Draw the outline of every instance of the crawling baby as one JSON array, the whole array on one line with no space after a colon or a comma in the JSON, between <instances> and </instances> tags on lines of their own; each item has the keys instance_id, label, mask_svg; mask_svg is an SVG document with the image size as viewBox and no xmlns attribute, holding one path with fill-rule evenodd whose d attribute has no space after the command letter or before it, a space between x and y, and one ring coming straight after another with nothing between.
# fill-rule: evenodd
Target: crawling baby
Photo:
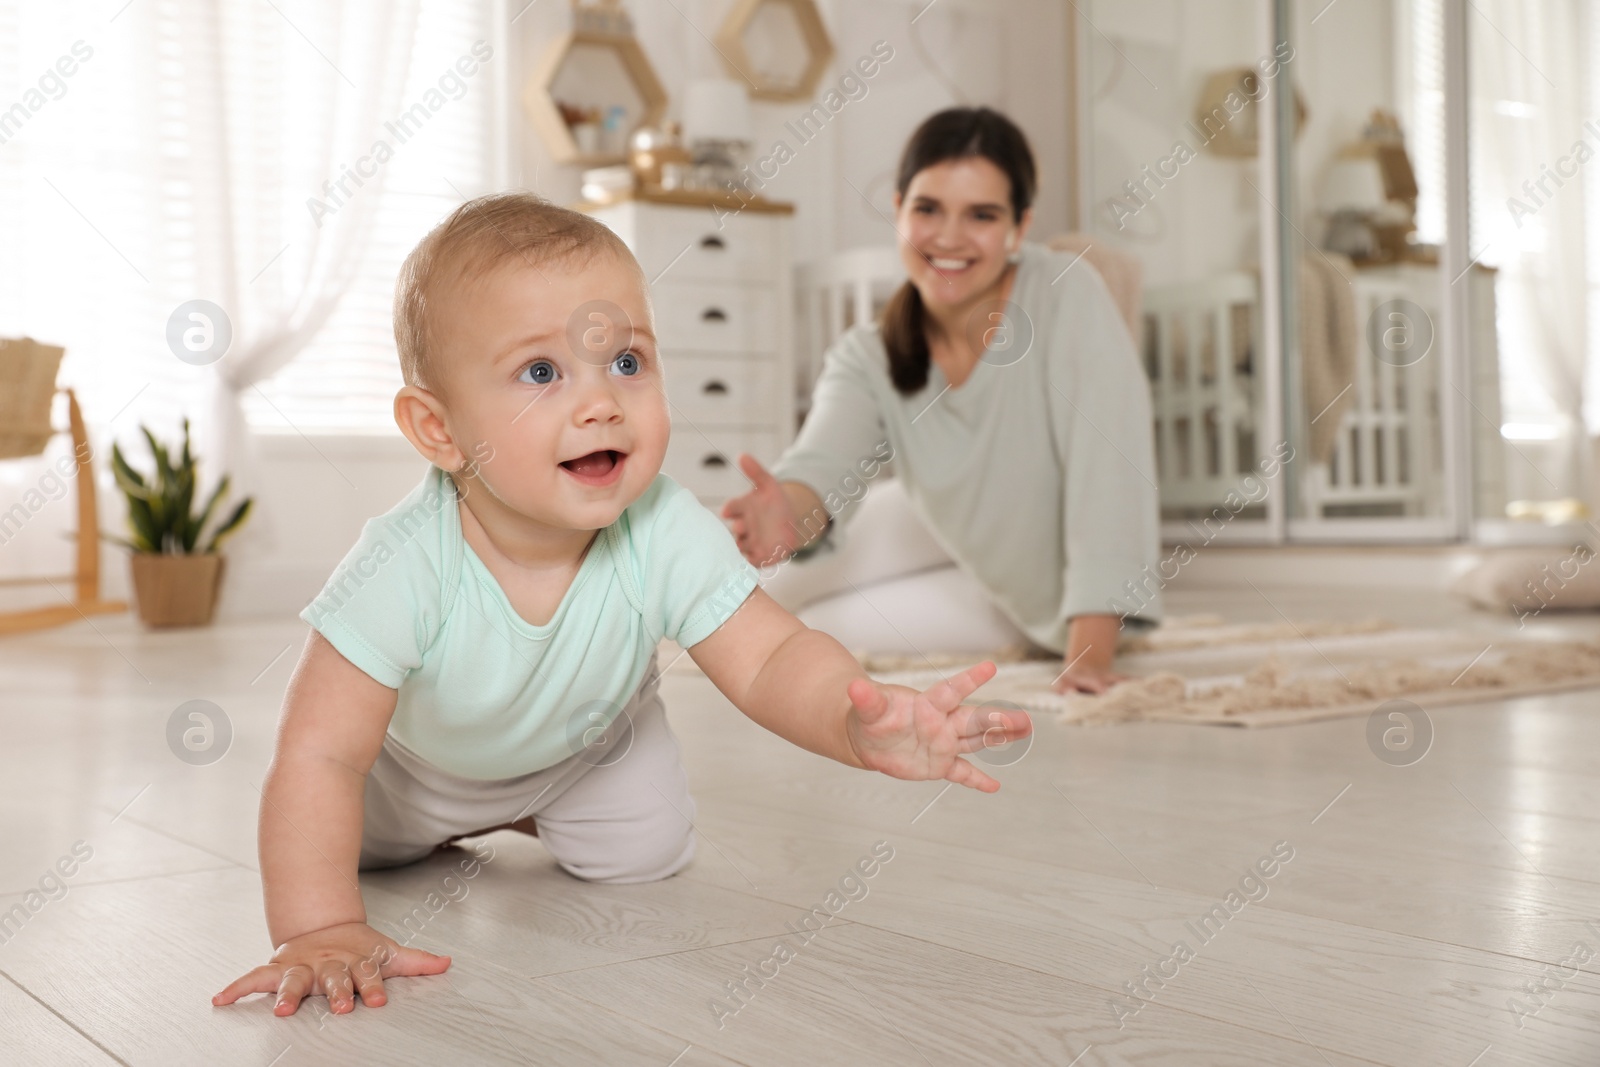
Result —
<instances>
[{"instance_id":1,"label":"crawling baby","mask_svg":"<svg viewBox=\"0 0 1600 1067\"><path fill-rule=\"evenodd\" d=\"M693 859L695 806L659 694L658 641L674 640L740 712L789 742L851 766L910 780L942 779L991 793L1000 785L962 755L1028 736L1027 714L960 703L996 671L987 660L923 692L873 682L837 640L807 627L768 597L725 526L660 470L671 427L646 280L626 245L597 219L521 193L468 201L425 237L403 265L395 296L395 335L405 382L393 405L399 429L431 466L419 485L387 513L372 520L303 617L312 628L284 698L275 754L264 782L258 834L266 917L274 955L212 998L216 1006L270 992L278 1015L292 1015L305 996L326 996L335 1014L385 1003L384 979L444 972L451 960L395 941L367 924L357 871L415 862L449 841L508 827L536 834L561 868L584 881L622 883L668 878Z\"/></svg>"}]
</instances>

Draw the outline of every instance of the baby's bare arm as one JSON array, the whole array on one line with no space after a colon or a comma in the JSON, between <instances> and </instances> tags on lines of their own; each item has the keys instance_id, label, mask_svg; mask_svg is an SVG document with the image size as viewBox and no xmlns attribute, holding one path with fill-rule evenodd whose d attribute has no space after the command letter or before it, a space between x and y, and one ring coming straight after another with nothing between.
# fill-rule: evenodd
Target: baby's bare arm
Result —
<instances>
[{"instance_id":1,"label":"baby's bare arm","mask_svg":"<svg viewBox=\"0 0 1600 1067\"><path fill-rule=\"evenodd\" d=\"M964 699L995 675L995 665L988 660L931 686L927 691L873 682L852 654L830 635L807 627L758 587L716 631L688 649L689 655L731 702L755 722L800 747L856 768L870 769L907 780L943 779L991 793L1001 786L962 755L1017 740L1031 733L1031 719L1024 711L962 704Z\"/></svg>"},{"instance_id":2,"label":"baby's bare arm","mask_svg":"<svg viewBox=\"0 0 1600 1067\"><path fill-rule=\"evenodd\" d=\"M351 1012L357 993L368 1006L385 1004L384 978L440 973L450 966L449 958L401 944L367 925L357 878L362 833L364 781L379 752L398 697L396 691L377 683L343 657L319 633L311 633L286 695L274 757L264 783L259 828L259 850L269 933L276 948L271 961L239 977L211 999L215 1006L229 1005L250 994L276 992L275 1015L292 1015L306 995L325 994L334 1013Z\"/></svg>"},{"instance_id":3,"label":"baby's bare arm","mask_svg":"<svg viewBox=\"0 0 1600 1067\"><path fill-rule=\"evenodd\" d=\"M268 927L274 946L306 933L344 923L365 923L365 912L357 880L365 777L378 756L397 701L397 692L377 682L343 657L320 633L312 631L288 688L279 727L275 754L263 785L258 841Z\"/></svg>"},{"instance_id":4,"label":"baby's bare arm","mask_svg":"<svg viewBox=\"0 0 1600 1067\"><path fill-rule=\"evenodd\" d=\"M688 650L688 654L735 706L760 725L802 748L857 768L864 767L851 748L844 725L851 706L846 689L853 679L866 677L858 661L830 635L807 627L758 586L728 620L709 636Z\"/></svg>"}]
</instances>

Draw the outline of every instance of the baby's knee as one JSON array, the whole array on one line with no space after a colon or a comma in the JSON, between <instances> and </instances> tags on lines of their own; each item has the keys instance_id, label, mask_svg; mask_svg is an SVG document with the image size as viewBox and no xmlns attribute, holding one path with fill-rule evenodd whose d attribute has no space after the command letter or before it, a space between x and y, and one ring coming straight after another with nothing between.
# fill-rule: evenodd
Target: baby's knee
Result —
<instances>
[{"instance_id":1,"label":"baby's knee","mask_svg":"<svg viewBox=\"0 0 1600 1067\"><path fill-rule=\"evenodd\" d=\"M558 862L569 874L586 881L611 884L640 883L664 879L683 869L694 857L696 845L693 828L675 814L677 825L661 825L654 820L637 826L614 826L599 837L551 849ZM553 843L550 834L543 837L548 848Z\"/></svg>"},{"instance_id":2,"label":"baby's knee","mask_svg":"<svg viewBox=\"0 0 1600 1067\"><path fill-rule=\"evenodd\" d=\"M419 861L432 853L438 846L380 842L364 838L360 850L358 864L358 871L379 870L403 866Z\"/></svg>"}]
</instances>

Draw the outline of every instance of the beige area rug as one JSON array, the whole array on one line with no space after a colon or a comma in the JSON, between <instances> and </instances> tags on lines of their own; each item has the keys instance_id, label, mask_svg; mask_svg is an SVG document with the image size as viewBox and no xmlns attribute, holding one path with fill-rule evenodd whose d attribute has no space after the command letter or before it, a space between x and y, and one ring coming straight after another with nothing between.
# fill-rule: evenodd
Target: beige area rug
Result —
<instances>
[{"instance_id":1,"label":"beige area rug","mask_svg":"<svg viewBox=\"0 0 1600 1067\"><path fill-rule=\"evenodd\" d=\"M1103 695L1053 693L1049 685L1062 669L1059 658L1038 659L1017 648L960 655L914 656L856 653L875 679L925 689L953 671L986 659L995 660L999 671L968 702L1003 701L1079 724L1153 720L1246 726L1269 726L1368 714L1387 701L1401 697L1425 709L1600 685L1600 641L1563 641L1488 637L1459 631L1404 629L1378 618L1356 623L1314 622L1229 625L1213 615L1175 620L1119 644L1118 671L1135 676Z\"/></svg>"}]
</instances>

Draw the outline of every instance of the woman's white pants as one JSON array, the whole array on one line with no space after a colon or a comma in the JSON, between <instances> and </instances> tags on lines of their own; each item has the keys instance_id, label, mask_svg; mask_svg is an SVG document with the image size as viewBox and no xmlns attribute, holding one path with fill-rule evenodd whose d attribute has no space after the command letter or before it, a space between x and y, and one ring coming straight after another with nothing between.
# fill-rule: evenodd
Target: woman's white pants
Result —
<instances>
[{"instance_id":1,"label":"woman's white pants","mask_svg":"<svg viewBox=\"0 0 1600 1067\"><path fill-rule=\"evenodd\" d=\"M851 650L915 654L979 652L1033 643L996 605L983 585L960 568L927 529L897 478L881 477L853 507L860 510L844 525L837 518L829 536L835 547L763 571L763 588L779 603L811 627L830 634Z\"/></svg>"}]
</instances>

